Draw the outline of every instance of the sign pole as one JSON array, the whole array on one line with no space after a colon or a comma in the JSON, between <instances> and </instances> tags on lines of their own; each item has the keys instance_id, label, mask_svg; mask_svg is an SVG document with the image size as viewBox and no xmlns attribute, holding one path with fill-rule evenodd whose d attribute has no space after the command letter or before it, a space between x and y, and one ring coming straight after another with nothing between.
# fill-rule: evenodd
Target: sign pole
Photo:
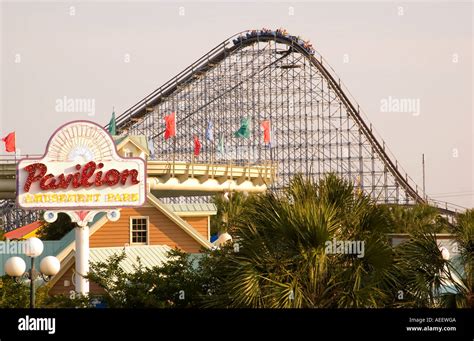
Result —
<instances>
[{"instance_id":1,"label":"sign pole","mask_svg":"<svg viewBox=\"0 0 474 341\"><path fill-rule=\"evenodd\" d=\"M104 210L79 211L46 211L44 214L44 219L49 223L56 221L59 213L61 212L66 214L70 217L72 222L76 223L75 232L75 275L74 280L75 290L80 296L88 295L89 291L89 282L85 277L89 271L89 255L90 251L89 240L90 228L88 224L92 222L97 214L101 212L106 213L106 217L109 221L116 222L120 217L120 211L117 209Z\"/></svg>"},{"instance_id":2,"label":"sign pole","mask_svg":"<svg viewBox=\"0 0 474 341\"><path fill-rule=\"evenodd\" d=\"M89 227L86 223L86 225L82 227L78 225L75 227L75 241L76 245L75 261L75 288L77 293L81 295L87 295L89 292L89 282L84 276L88 274L89 270Z\"/></svg>"}]
</instances>

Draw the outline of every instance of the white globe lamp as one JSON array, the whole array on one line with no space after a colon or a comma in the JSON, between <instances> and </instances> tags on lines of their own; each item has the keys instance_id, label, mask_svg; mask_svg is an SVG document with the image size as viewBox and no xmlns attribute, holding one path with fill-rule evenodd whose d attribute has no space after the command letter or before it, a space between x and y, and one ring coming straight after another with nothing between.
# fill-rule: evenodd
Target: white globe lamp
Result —
<instances>
[{"instance_id":1,"label":"white globe lamp","mask_svg":"<svg viewBox=\"0 0 474 341\"><path fill-rule=\"evenodd\" d=\"M37 257L42 254L44 247L43 242L39 239L35 237L34 237L27 239L25 243L25 254L29 257Z\"/></svg>"},{"instance_id":2,"label":"white globe lamp","mask_svg":"<svg viewBox=\"0 0 474 341\"><path fill-rule=\"evenodd\" d=\"M58 259L56 257L52 256L48 256L44 258L43 258L40 263L40 269L41 273L47 276L53 276L57 274L59 272L60 268L60 263Z\"/></svg>"},{"instance_id":3,"label":"white globe lamp","mask_svg":"<svg viewBox=\"0 0 474 341\"><path fill-rule=\"evenodd\" d=\"M10 258L5 262L5 271L9 276L14 277L20 277L25 273L26 269L26 264L25 262L22 258L15 256Z\"/></svg>"}]
</instances>

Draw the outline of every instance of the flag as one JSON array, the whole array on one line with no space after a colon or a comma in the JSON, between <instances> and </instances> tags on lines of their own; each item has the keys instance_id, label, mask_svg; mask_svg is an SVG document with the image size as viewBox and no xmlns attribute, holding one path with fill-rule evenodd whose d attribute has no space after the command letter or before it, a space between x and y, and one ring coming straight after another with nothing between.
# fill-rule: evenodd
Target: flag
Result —
<instances>
[{"instance_id":1,"label":"flag","mask_svg":"<svg viewBox=\"0 0 474 341\"><path fill-rule=\"evenodd\" d=\"M7 152L16 152L16 151L15 132L11 132L4 138L2 138L2 140L5 144L6 153Z\"/></svg>"},{"instance_id":2,"label":"flag","mask_svg":"<svg viewBox=\"0 0 474 341\"><path fill-rule=\"evenodd\" d=\"M117 135L116 132L116 125L115 112L113 111L111 119L109 122L109 125L108 130L111 135Z\"/></svg>"},{"instance_id":3,"label":"flag","mask_svg":"<svg viewBox=\"0 0 474 341\"><path fill-rule=\"evenodd\" d=\"M263 122L262 120L261 126L263 127L264 131L264 143L271 143L271 134L270 121L268 120L264 120Z\"/></svg>"},{"instance_id":4,"label":"flag","mask_svg":"<svg viewBox=\"0 0 474 341\"><path fill-rule=\"evenodd\" d=\"M210 142L214 141L213 124L212 120L209 120L206 130L206 140L210 141Z\"/></svg>"},{"instance_id":5,"label":"flag","mask_svg":"<svg viewBox=\"0 0 474 341\"><path fill-rule=\"evenodd\" d=\"M153 139L151 136L148 140L148 147L150 155L148 156L151 158L153 158L155 154L154 143L153 144Z\"/></svg>"},{"instance_id":6,"label":"flag","mask_svg":"<svg viewBox=\"0 0 474 341\"><path fill-rule=\"evenodd\" d=\"M248 118L243 118L241 121L241 125L239 129L234 134L235 137L249 138L250 136L250 119Z\"/></svg>"},{"instance_id":7,"label":"flag","mask_svg":"<svg viewBox=\"0 0 474 341\"><path fill-rule=\"evenodd\" d=\"M201 147L201 142L199 140L198 136L195 135L194 138L194 156L199 156Z\"/></svg>"},{"instance_id":8,"label":"flag","mask_svg":"<svg viewBox=\"0 0 474 341\"><path fill-rule=\"evenodd\" d=\"M172 113L164 117L165 121L165 140L169 139L171 137L175 137L176 135L176 121L175 114L173 111Z\"/></svg>"},{"instance_id":9,"label":"flag","mask_svg":"<svg viewBox=\"0 0 474 341\"><path fill-rule=\"evenodd\" d=\"M219 153L223 155L225 152L224 138L223 134L220 134L219 139L218 145L217 146L217 150Z\"/></svg>"}]
</instances>

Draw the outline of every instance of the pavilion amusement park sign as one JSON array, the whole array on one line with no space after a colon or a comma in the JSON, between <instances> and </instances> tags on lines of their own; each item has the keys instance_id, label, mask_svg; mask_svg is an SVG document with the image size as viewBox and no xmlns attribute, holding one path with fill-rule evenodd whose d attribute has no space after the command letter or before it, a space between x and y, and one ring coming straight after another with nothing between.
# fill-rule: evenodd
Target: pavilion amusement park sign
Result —
<instances>
[{"instance_id":1,"label":"pavilion amusement park sign","mask_svg":"<svg viewBox=\"0 0 474 341\"><path fill-rule=\"evenodd\" d=\"M26 209L83 210L109 209L123 207L140 206L146 201L146 172L145 161L140 158L122 158L117 153L115 145L111 137L103 128L92 122L84 121L75 121L67 124L58 129L49 140L44 157L39 159L23 159L19 161L17 169L17 200L19 206Z\"/></svg>"}]
</instances>

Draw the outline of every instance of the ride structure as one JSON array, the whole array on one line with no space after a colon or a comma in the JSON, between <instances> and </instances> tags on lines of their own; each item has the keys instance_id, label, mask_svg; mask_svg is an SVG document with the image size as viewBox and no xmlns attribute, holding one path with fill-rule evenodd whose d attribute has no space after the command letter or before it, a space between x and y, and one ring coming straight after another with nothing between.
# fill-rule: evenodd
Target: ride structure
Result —
<instances>
[{"instance_id":1,"label":"ride structure","mask_svg":"<svg viewBox=\"0 0 474 341\"><path fill-rule=\"evenodd\" d=\"M405 171L369 122L358 104L330 66L310 43L281 29L277 30L262 29L242 32L223 41L177 75L127 110L117 118L118 135L145 135L153 153L148 160L182 164L234 165L244 167L268 164L278 170L269 188L277 191L286 186L294 175L301 173L316 180L331 172L348 179L379 203L407 205L426 203L440 208L444 213L453 214L463 208L429 199ZM172 112L176 114L177 135L172 139L164 140L164 117ZM250 138L239 138L234 135L244 118L250 123ZM271 125L271 143L264 143L261 127L262 121L269 121ZM196 136L201 140L202 148L197 159L193 153L193 140ZM206 138L210 122L212 122L213 139ZM11 200L2 202L12 208Z\"/></svg>"}]
</instances>

